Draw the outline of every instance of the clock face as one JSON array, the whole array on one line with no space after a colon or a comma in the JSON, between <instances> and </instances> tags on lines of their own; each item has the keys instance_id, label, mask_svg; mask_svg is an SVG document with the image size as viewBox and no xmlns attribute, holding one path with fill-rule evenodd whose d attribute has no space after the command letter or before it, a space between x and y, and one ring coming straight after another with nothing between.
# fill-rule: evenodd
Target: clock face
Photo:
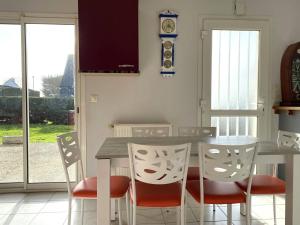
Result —
<instances>
[{"instance_id":1,"label":"clock face","mask_svg":"<svg viewBox=\"0 0 300 225\"><path fill-rule=\"evenodd\" d=\"M168 50L164 52L164 57L167 59L171 58L172 54L171 51Z\"/></svg>"},{"instance_id":2,"label":"clock face","mask_svg":"<svg viewBox=\"0 0 300 225\"><path fill-rule=\"evenodd\" d=\"M163 42L165 43L163 44L165 49L171 49L173 44L172 43L171 41L165 41L167 42Z\"/></svg>"},{"instance_id":3,"label":"clock face","mask_svg":"<svg viewBox=\"0 0 300 225\"><path fill-rule=\"evenodd\" d=\"M175 22L171 19L165 19L164 21L163 19L162 26L162 30L167 33L172 33L175 29Z\"/></svg>"},{"instance_id":4,"label":"clock face","mask_svg":"<svg viewBox=\"0 0 300 225\"><path fill-rule=\"evenodd\" d=\"M172 62L170 60L166 60L165 62L164 60L164 67L168 69L172 66Z\"/></svg>"}]
</instances>

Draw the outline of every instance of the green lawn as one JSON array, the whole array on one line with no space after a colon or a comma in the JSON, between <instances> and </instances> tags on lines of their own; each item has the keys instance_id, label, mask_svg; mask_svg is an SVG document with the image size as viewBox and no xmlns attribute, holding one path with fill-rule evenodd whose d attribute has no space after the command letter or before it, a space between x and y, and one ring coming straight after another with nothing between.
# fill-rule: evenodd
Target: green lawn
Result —
<instances>
[{"instance_id":1,"label":"green lawn","mask_svg":"<svg viewBox=\"0 0 300 225\"><path fill-rule=\"evenodd\" d=\"M64 125L44 124L34 124L30 125L30 143L39 142L51 143L56 142L56 136L63 133L72 131L74 126L70 125ZM22 125L0 125L0 144L2 144L2 137L5 136L21 136L22 134Z\"/></svg>"}]
</instances>

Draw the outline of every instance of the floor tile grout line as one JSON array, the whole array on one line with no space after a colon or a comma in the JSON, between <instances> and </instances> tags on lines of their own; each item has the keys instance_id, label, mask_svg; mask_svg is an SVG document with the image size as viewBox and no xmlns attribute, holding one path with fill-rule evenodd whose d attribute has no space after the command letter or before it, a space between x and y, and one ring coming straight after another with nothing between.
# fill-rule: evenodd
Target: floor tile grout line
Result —
<instances>
[{"instance_id":1,"label":"floor tile grout line","mask_svg":"<svg viewBox=\"0 0 300 225\"><path fill-rule=\"evenodd\" d=\"M36 213L34 217L33 217L29 223L29 225L31 225L35 219L36 219L39 214L40 213Z\"/></svg>"},{"instance_id":2,"label":"floor tile grout line","mask_svg":"<svg viewBox=\"0 0 300 225\"><path fill-rule=\"evenodd\" d=\"M191 208L191 212L196 220L196 222L199 222L201 220L199 219L198 221L197 215L196 216L194 212ZM196 208L199 210L198 212L200 215L200 208L198 209L198 207Z\"/></svg>"},{"instance_id":3,"label":"floor tile grout line","mask_svg":"<svg viewBox=\"0 0 300 225\"><path fill-rule=\"evenodd\" d=\"M54 193L53 191L50 197L45 203L44 207L41 208L39 212L39 215L41 213L44 208L45 208L47 204L53 196L54 194Z\"/></svg>"},{"instance_id":4,"label":"floor tile grout line","mask_svg":"<svg viewBox=\"0 0 300 225\"><path fill-rule=\"evenodd\" d=\"M162 208L160 208L163 220L165 225L167 224L167 222L164 215Z\"/></svg>"},{"instance_id":5,"label":"floor tile grout line","mask_svg":"<svg viewBox=\"0 0 300 225\"><path fill-rule=\"evenodd\" d=\"M227 213L223 211L223 210L220 205L217 205L217 209L218 207L219 209L226 217L228 220L227 216ZM226 205L225 207L227 207Z\"/></svg>"},{"instance_id":6,"label":"floor tile grout line","mask_svg":"<svg viewBox=\"0 0 300 225\"><path fill-rule=\"evenodd\" d=\"M40 209L39 213L39 215L46 206L48 202L49 204L49 202L52 197L54 193L52 193L50 198L46 201L44 206Z\"/></svg>"},{"instance_id":7,"label":"floor tile grout line","mask_svg":"<svg viewBox=\"0 0 300 225\"><path fill-rule=\"evenodd\" d=\"M13 208L17 207L19 209L22 204L23 204L25 198L25 194L17 203L15 207ZM13 217L14 217L19 214L15 213L11 213L11 211L6 220L7 221L12 221ZM30 222L29 225L31 222L30 220ZM7 224L8 225L9 225L9 223ZM4 223L6 224L6 222Z\"/></svg>"}]
</instances>

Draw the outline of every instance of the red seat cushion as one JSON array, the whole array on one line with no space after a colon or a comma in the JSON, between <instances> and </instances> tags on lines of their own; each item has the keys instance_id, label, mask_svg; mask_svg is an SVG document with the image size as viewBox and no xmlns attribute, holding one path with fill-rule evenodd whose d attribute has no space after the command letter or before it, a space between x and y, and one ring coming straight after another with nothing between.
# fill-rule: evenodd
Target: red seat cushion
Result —
<instances>
[{"instance_id":1,"label":"red seat cushion","mask_svg":"<svg viewBox=\"0 0 300 225\"><path fill-rule=\"evenodd\" d=\"M207 204L224 204L245 203L246 201L246 196L244 192L238 186L238 185L233 182L223 182L207 180L203 180L204 188L204 203ZM196 201L200 202L200 185L199 181L195 180L191 181L188 181L186 187L188 191L193 197Z\"/></svg>"},{"instance_id":2,"label":"red seat cushion","mask_svg":"<svg viewBox=\"0 0 300 225\"><path fill-rule=\"evenodd\" d=\"M110 180L111 184L110 188L111 194L111 198L119 198L124 196L128 190L130 181L129 177L125 176L111 176Z\"/></svg>"},{"instance_id":3,"label":"red seat cushion","mask_svg":"<svg viewBox=\"0 0 300 225\"><path fill-rule=\"evenodd\" d=\"M254 175L252 180L251 193L254 194L281 194L285 193L285 182L279 178L267 175ZM237 183L243 190L247 190L248 180L243 180L245 181L237 182Z\"/></svg>"},{"instance_id":4,"label":"red seat cushion","mask_svg":"<svg viewBox=\"0 0 300 225\"><path fill-rule=\"evenodd\" d=\"M200 179L199 174L199 167L189 167L188 170L187 176L187 180L198 180Z\"/></svg>"},{"instance_id":5,"label":"red seat cushion","mask_svg":"<svg viewBox=\"0 0 300 225\"><path fill-rule=\"evenodd\" d=\"M97 196L97 177L89 177L80 181L73 189L73 196L75 197L88 198L96 198ZM125 195L128 189L130 180L128 177L124 176L111 176L110 180L111 192L111 197L114 198L119 198Z\"/></svg>"},{"instance_id":6,"label":"red seat cushion","mask_svg":"<svg viewBox=\"0 0 300 225\"><path fill-rule=\"evenodd\" d=\"M136 196L137 206L156 207L169 207L180 206L181 202L181 185L180 183L176 183L160 185L143 183L144 182L135 181L136 187ZM130 191L131 195L131 199L133 199L132 195L133 197L132 186Z\"/></svg>"}]
</instances>

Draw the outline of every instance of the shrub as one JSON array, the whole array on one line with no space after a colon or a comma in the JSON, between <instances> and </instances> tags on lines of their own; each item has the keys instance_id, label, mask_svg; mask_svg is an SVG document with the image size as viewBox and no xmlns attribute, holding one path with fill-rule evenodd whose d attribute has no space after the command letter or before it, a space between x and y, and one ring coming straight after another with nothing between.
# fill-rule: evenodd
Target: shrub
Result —
<instances>
[{"instance_id":1,"label":"shrub","mask_svg":"<svg viewBox=\"0 0 300 225\"><path fill-rule=\"evenodd\" d=\"M68 112L74 109L74 98L72 97L55 98L41 97L29 97L29 115L30 123L39 123L52 122L55 124L68 124ZM0 97L0 123L20 123L22 120L22 97L17 96L15 97Z\"/></svg>"}]
</instances>

